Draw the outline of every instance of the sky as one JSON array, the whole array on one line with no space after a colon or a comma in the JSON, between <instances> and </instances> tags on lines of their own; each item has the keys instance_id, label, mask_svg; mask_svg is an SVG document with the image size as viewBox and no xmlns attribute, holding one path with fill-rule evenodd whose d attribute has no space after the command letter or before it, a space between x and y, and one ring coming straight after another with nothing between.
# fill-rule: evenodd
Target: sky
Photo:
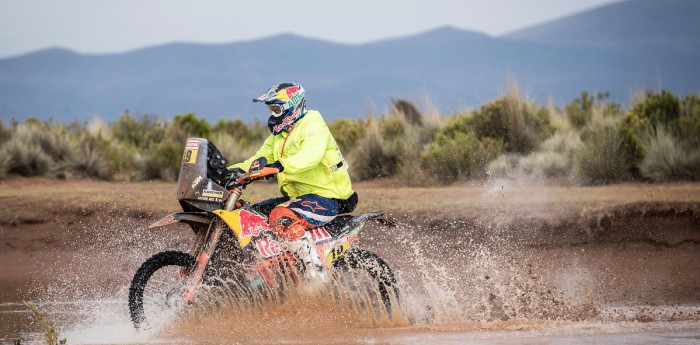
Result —
<instances>
[{"instance_id":1,"label":"sky","mask_svg":"<svg viewBox=\"0 0 700 345\"><path fill-rule=\"evenodd\" d=\"M350 1L314 0L279 1L275 0L249 1L177 0L0 0L0 58L15 56L50 47L61 47L84 53L102 54L124 52L149 46L174 42L225 43L253 40L284 33L288 33L340 43L358 44L390 38L412 35L448 25L460 29L471 30L498 36L520 29L619 1L615 0L357 0Z\"/></svg>"}]
</instances>

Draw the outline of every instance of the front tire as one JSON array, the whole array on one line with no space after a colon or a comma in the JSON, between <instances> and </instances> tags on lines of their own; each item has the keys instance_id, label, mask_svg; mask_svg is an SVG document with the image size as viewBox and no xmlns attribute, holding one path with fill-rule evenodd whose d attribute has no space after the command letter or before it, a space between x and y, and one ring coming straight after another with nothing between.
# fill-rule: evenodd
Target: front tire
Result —
<instances>
[{"instance_id":1,"label":"front tire","mask_svg":"<svg viewBox=\"0 0 700 345\"><path fill-rule=\"evenodd\" d=\"M175 251L166 251L154 255L143 263L134 276L129 289L129 308L131 319L137 329L142 327L157 319L163 319L164 313L175 311L184 302L183 295L185 281L184 277L191 271L195 264L194 257L186 253Z\"/></svg>"},{"instance_id":2,"label":"front tire","mask_svg":"<svg viewBox=\"0 0 700 345\"><path fill-rule=\"evenodd\" d=\"M334 267L341 270L338 277L342 282L346 291L355 302L363 305L360 309L371 310L378 316L385 313L389 318L393 317L392 311L398 306L394 305L399 302L399 292L393 272L387 263L377 255L369 251L358 249L351 249L333 263Z\"/></svg>"}]
</instances>

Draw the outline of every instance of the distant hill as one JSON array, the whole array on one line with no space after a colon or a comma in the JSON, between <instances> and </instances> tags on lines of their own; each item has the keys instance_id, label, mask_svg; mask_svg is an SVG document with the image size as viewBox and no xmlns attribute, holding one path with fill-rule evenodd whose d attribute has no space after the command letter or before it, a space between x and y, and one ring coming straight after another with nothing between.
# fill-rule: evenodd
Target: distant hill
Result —
<instances>
[{"instance_id":1,"label":"distant hill","mask_svg":"<svg viewBox=\"0 0 700 345\"><path fill-rule=\"evenodd\" d=\"M79 54L63 49L49 49L13 58L0 59L0 119L34 116L64 121L85 120L96 114L108 121L116 119L128 107L133 115L147 113L170 119L175 114L193 112L214 122L221 118L241 117L246 120L266 118L264 108L250 102L275 82L297 81L306 87L309 106L321 111L326 118L363 116L367 112L382 112L393 98L404 98L422 103L427 97L445 113L479 105L498 96L504 89L509 78L514 78L528 97L543 102L550 98L559 104L570 101L582 91L610 91L614 100L625 103L634 90L665 88L682 95L700 92L700 46L697 42L700 10L700 2L677 0L636 0L611 5L497 38L473 32L447 27L416 35L360 45L343 45L287 34L251 41L227 44L168 44L118 54L100 55Z\"/></svg>"},{"instance_id":2,"label":"distant hill","mask_svg":"<svg viewBox=\"0 0 700 345\"><path fill-rule=\"evenodd\" d=\"M550 22L516 31L504 37L510 39L568 46L604 48L616 48L620 46L637 48L660 47L672 47L680 49L700 49L700 1L694 0L633 0L617 3Z\"/></svg>"}]
</instances>

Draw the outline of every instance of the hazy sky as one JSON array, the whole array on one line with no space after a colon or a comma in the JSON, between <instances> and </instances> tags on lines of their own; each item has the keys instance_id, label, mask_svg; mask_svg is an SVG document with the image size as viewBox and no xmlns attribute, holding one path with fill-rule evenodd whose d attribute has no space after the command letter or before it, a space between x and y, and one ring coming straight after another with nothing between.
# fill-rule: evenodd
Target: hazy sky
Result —
<instances>
[{"instance_id":1,"label":"hazy sky","mask_svg":"<svg viewBox=\"0 0 700 345\"><path fill-rule=\"evenodd\" d=\"M314 0L281 1L273 0L240 1L182 0L0 0L0 58L45 48L58 46L88 53L122 52L155 44L174 42L224 43L261 38L281 33L290 33L342 43L362 43L386 38L410 35L447 25L497 36L528 26L621 0L354 0L350 1Z\"/></svg>"}]
</instances>

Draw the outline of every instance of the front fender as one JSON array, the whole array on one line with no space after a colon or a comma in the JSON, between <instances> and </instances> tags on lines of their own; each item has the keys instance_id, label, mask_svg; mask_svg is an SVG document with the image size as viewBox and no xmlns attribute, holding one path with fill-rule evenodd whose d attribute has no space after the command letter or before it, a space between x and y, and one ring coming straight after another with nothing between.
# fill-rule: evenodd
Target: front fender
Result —
<instances>
[{"instance_id":1,"label":"front fender","mask_svg":"<svg viewBox=\"0 0 700 345\"><path fill-rule=\"evenodd\" d=\"M186 223L191 225L200 224L209 224L211 221L211 214L204 212L176 212L166 216L154 223L147 227L150 229L161 227L181 222Z\"/></svg>"}]
</instances>

